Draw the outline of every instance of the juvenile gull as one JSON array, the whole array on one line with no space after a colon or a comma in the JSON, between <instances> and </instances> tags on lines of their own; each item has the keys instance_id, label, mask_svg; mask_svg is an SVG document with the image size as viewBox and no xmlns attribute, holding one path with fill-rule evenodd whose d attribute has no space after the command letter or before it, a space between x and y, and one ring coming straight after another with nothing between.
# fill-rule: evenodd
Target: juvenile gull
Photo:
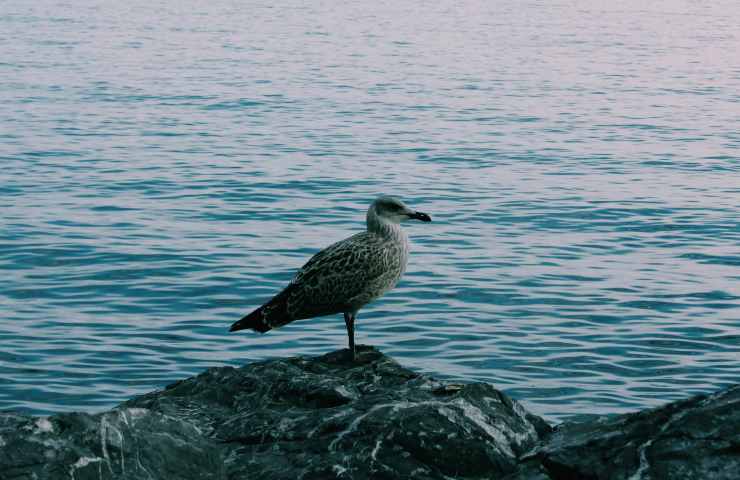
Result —
<instances>
[{"instance_id":1,"label":"juvenile gull","mask_svg":"<svg viewBox=\"0 0 740 480\"><path fill-rule=\"evenodd\" d=\"M263 333L296 320L305 319L339 313L344 314L351 358L355 359L354 322L358 311L366 304L378 298L395 286L404 272L407 264L409 248L407 236L399 224L406 219L415 219L427 222L431 221L429 215L409 209L402 201L393 197L381 196L372 203L367 212L367 230L332 245L313 256L296 274L287 287L262 306L231 325L230 332L249 328Z\"/></svg>"}]
</instances>

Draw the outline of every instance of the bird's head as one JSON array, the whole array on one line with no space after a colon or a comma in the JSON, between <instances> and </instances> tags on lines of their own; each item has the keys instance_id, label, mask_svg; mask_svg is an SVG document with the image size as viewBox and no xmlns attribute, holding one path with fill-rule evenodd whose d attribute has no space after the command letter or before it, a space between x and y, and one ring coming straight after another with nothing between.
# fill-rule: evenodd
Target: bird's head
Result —
<instances>
[{"instance_id":1,"label":"bird's head","mask_svg":"<svg viewBox=\"0 0 740 480\"><path fill-rule=\"evenodd\" d=\"M380 196L371 205L368 211L368 218L374 216L389 223L398 224L405 220L412 219L416 219L425 222L431 222L430 216L425 213L415 211L406 206L402 201L394 197L388 196Z\"/></svg>"}]
</instances>

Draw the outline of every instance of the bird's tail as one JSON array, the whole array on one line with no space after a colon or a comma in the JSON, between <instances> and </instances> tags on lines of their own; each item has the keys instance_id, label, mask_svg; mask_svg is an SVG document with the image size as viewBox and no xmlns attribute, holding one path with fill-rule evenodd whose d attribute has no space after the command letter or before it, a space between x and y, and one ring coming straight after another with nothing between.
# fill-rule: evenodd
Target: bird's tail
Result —
<instances>
[{"instance_id":1,"label":"bird's tail","mask_svg":"<svg viewBox=\"0 0 740 480\"><path fill-rule=\"evenodd\" d=\"M266 322L266 318L264 310L265 306L262 306L231 325L229 331L232 332L245 329L252 329L261 333L265 333L273 328Z\"/></svg>"}]
</instances>

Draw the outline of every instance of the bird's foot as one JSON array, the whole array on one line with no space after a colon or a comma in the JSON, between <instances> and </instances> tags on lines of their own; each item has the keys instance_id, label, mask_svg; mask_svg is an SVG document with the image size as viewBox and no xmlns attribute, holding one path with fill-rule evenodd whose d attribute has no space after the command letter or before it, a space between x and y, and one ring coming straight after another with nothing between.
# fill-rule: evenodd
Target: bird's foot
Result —
<instances>
[{"instance_id":1,"label":"bird's foot","mask_svg":"<svg viewBox=\"0 0 740 480\"><path fill-rule=\"evenodd\" d=\"M378 360L382 355L375 347L368 345L357 345L354 350L348 348L343 350L343 358L347 363L356 364L366 364Z\"/></svg>"}]
</instances>

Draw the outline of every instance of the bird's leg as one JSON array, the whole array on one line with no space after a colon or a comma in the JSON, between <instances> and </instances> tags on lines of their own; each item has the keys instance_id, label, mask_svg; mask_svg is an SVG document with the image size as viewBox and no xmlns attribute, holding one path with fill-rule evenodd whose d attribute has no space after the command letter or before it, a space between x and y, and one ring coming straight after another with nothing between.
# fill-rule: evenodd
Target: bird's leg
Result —
<instances>
[{"instance_id":1,"label":"bird's leg","mask_svg":"<svg viewBox=\"0 0 740 480\"><path fill-rule=\"evenodd\" d=\"M355 359L355 353L354 330L354 326L355 314L346 312L345 311L344 316L348 337L349 345L349 349L351 360L354 361Z\"/></svg>"}]
</instances>

